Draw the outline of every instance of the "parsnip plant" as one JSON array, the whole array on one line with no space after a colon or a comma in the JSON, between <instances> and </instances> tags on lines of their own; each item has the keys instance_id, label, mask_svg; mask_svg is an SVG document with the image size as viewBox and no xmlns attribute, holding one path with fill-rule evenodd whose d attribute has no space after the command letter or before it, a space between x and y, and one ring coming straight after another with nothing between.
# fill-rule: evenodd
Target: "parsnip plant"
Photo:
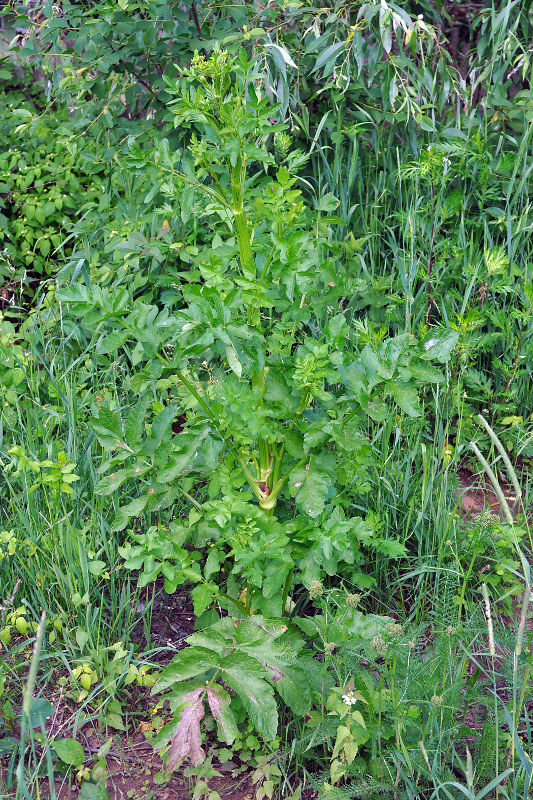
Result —
<instances>
[{"instance_id":1,"label":"parsnip plant","mask_svg":"<svg viewBox=\"0 0 533 800\"><path fill-rule=\"evenodd\" d=\"M127 568L140 570L143 585L163 574L167 592L190 582L197 616L217 605L237 618L254 617L253 629L291 613L301 585L339 575L362 587L372 580L364 571L365 551L372 549L392 558L403 555L403 545L387 536L376 509L365 517L353 513L358 498L369 490L365 476L373 454L366 433L369 418L380 421L401 411L414 418L421 415L418 386L444 380L432 362L446 362L458 336L453 332L435 328L420 342L408 333L358 349L344 300L351 274L341 245L331 243L331 228L343 222L333 214L337 200L328 194L310 208L293 173L303 154L291 151L290 135L275 119L277 109L263 96L259 79L243 50L236 61L216 49L211 59L197 56L179 80L167 82L176 126L190 129L189 153L172 152L167 142L147 153L131 142L130 168L157 170L161 191L168 196L168 215L193 206L202 232L193 267L181 273L179 310L144 303L123 289L112 294L97 286L75 284L57 293L82 319L82 333L93 332L101 355L120 353L135 368L129 384L133 406L124 420L109 403L97 402L93 429L106 454L98 489L102 494L116 496L120 488L134 498L121 504L112 523L113 530L130 529L122 553ZM229 683L217 658L229 658L223 649L205 661L204 671ZM192 677L179 657L169 675L177 681ZM260 659L248 666L269 682L277 680ZM254 719L262 735L271 736L274 730L271 715L267 725L258 711ZM141 515L152 518L152 528L131 527ZM171 509L171 523L162 524L163 509ZM246 658L236 650L230 663Z\"/></svg>"}]
</instances>

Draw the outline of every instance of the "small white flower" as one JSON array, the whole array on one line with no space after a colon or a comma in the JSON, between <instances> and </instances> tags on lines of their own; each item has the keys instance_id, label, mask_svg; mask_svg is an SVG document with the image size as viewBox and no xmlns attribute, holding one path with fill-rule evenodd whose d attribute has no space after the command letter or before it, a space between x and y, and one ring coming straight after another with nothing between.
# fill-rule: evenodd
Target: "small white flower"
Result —
<instances>
[{"instance_id":1,"label":"small white flower","mask_svg":"<svg viewBox=\"0 0 533 800\"><path fill-rule=\"evenodd\" d=\"M343 695L342 698L343 702L349 706L355 705L357 703L357 699L352 692Z\"/></svg>"}]
</instances>

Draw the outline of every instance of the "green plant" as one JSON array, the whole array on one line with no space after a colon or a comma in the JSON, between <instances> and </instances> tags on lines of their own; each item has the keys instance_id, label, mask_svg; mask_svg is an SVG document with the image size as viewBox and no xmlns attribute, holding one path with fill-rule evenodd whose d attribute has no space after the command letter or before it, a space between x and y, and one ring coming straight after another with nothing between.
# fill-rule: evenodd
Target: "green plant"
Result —
<instances>
[{"instance_id":1,"label":"green plant","mask_svg":"<svg viewBox=\"0 0 533 800\"><path fill-rule=\"evenodd\" d=\"M121 504L111 527L117 532L127 527L131 519L181 504L189 509L169 524L137 533L121 550L127 568L142 570L141 586L163 573L167 592L191 581L195 613L202 616L215 602L240 617L260 612L274 619L291 612L293 588L341 573L360 585L368 585L362 569L365 549L373 549L387 557L400 557L406 550L383 532L375 510L365 517L344 513L347 492L356 497L367 468L369 452L364 433L368 419L384 420L389 396L411 418L422 416L416 388L444 380L431 361L446 362L458 336L444 329L433 330L420 343L409 333L356 350L348 346L351 331L342 313L329 311L342 289L331 277L327 231L340 220L329 214L337 202L327 195L312 210L306 207L290 173L290 152L272 178L267 173L275 161L254 143L272 131L271 117L275 110L254 88L255 73L243 50L235 61L218 48L210 60L196 55L184 81L167 81L177 124L193 126L190 150L193 159L178 176L185 192L190 185L205 196L204 214L216 214L211 249L198 255L197 266L182 289L183 307L173 312L134 301L124 289L114 296L101 287L74 286L62 289L57 296L82 318L85 329L102 342L101 352L122 351L140 368L130 386L136 403L123 423L118 412L100 402L92 429L107 455L98 489L107 496L128 485L142 487L127 504ZM253 716L254 705L246 706L261 734L272 739L276 727L272 695L262 683L259 703L269 701L268 721ZM148 155L132 146L132 165L138 166L155 157L162 172L175 170L165 145ZM188 691L190 708L175 717L174 729L191 716L199 720L203 714L200 687ZM266 177L250 177L254 161L262 165ZM173 424L178 416L187 417L176 437ZM335 290L321 298L317 293L328 284ZM199 759L198 736L195 732L193 760ZM181 655L170 674L179 676ZM218 670L217 661L209 661L204 668ZM197 488L208 482L201 501ZM153 380L162 392L153 397Z\"/></svg>"},{"instance_id":2,"label":"green plant","mask_svg":"<svg viewBox=\"0 0 533 800\"><path fill-rule=\"evenodd\" d=\"M278 728L278 714L274 690L297 715L303 714L310 709L312 688L320 685L318 666L305 650L304 641L293 628L289 629L282 623L267 622L263 617L252 616L241 620L227 618L219 620L204 633L195 633L186 640L190 646L179 653L163 671L153 691L160 692L170 688L169 701L175 718L161 729L154 741L155 748L167 748L167 767L172 770L188 756L194 764L202 761L204 756L201 744L200 723L205 713L204 704L206 700L217 725L219 740L231 746L239 734L233 707L244 709L259 734L267 741L275 739Z\"/></svg>"},{"instance_id":3,"label":"green plant","mask_svg":"<svg viewBox=\"0 0 533 800\"><path fill-rule=\"evenodd\" d=\"M443 380L430 361L446 361L458 335L444 330L433 331L420 344L408 333L374 347L368 345L354 358L342 347L351 334L342 313L331 315L316 293L329 276L327 232L336 219L321 214L333 201L322 202L314 213L305 207L286 166L278 168L275 180L266 177L260 187L247 189L248 166L258 159L267 167L273 159L252 142L272 128L266 121L273 109L252 90L254 74L242 51L241 60L229 64L225 53L216 51L211 62L198 57L184 84L173 84L178 123L199 125L203 138L192 140L191 150L199 173L197 179L182 171L181 180L202 190L231 232L227 245L217 232L208 257L225 278L203 276L202 261L182 290L184 307L174 313L132 302L125 291L113 298L103 289L80 286L62 289L58 296L102 336L105 350L134 347L137 366L156 356L159 363L152 375L171 402L151 401L148 366L141 369L132 385L138 403L122 427L119 415L101 405L93 427L101 445L109 452L99 489L110 495L128 480L139 476L145 488L142 494L121 507L112 525L115 530L126 528L129 518L173 504L178 497L192 505L187 521L174 522L169 530L179 571L160 560L170 549L145 533L123 551L130 567L141 567L143 547L148 547L144 581L163 571L170 589L186 578L200 584L194 594L196 614L202 613L219 593L211 578L230 556L234 567L226 567L241 585L233 589L233 602L246 587L246 607L279 617L285 607L293 579L295 558L303 558L300 580L306 583L326 573L335 574L340 560L351 566L364 543L392 556L402 554L403 548L378 534L378 517L345 519L337 484L357 483L364 473L368 451L364 436L366 418L382 419L388 410L384 398L390 395L410 417L420 416L416 386ZM181 546L187 541L213 544L203 576L196 563L202 556ZM211 472L207 500L201 504L190 495L196 477ZM178 438L173 437L172 422L184 412L188 420ZM316 322L324 332L304 342L305 330ZM165 170L165 148L158 153L160 168ZM342 288L336 288L326 303L333 302ZM245 101L245 90L251 93L251 105ZM317 543L331 537L331 546ZM147 158L137 151L135 162ZM292 538L294 555L286 548Z\"/></svg>"},{"instance_id":4,"label":"green plant","mask_svg":"<svg viewBox=\"0 0 533 800\"><path fill-rule=\"evenodd\" d=\"M69 116L65 109L57 109L46 114L40 113L47 103L40 85L32 79L30 70L16 69L8 81L1 81L0 102L3 116L1 130L6 145L0 158L0 242L2 249L0 268L4 306L14 305L16 310L7 312L19 317L21 307L35 294L37 286L56 270L56 252L62 249L67 232L76 214L90 210L104 210L108 201L101 174L104 168L89 145L80 151L75 144L65 144L63 138L69 130ZM25 88L31 83L31 97ZM67 244L64 255L71 252Z\"/></svg>"}]
</instances>

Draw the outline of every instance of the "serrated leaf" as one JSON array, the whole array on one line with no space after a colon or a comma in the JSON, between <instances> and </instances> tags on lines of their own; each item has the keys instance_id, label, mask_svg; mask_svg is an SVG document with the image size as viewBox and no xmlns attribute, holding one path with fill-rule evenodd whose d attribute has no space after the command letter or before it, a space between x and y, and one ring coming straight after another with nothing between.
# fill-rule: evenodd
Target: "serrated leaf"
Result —
<instances>
[{"instance_id":1,"label":"serrated leaf","mask_svg":"<svg viewBox=\"0 0 533 800\"><path fill-rule=\"evenodd\" d=\"M178 409L177 404L171 404L167 406L154 417L151 427L151 436L146 440L144 448L148 456L152 456L160 445L163 440L170 438L172 422L178 413Z\"/></svg>"},{"instance_id":2,"label":"serrated leaf","mask_svg":"<svg viewBox=\"0 0 533 800\"><path fill-rule=\"evenodd\" d=\"M267 674L266 669L256 661L243 653L232 653L220 659L219 664L225 683L238 694L252 721L259 733L267 739L272 740L276 737L278 726L278 716L277 707L272 687L263 679Z\"/></svg>"},{"instance_id":3,"label":"serrated leaf","mask_svg":"<svg viewBox=\"0 0 533 800\"><path fill-rule=\"evenodd\" d=\"M443 375L434 367L430 364L421 361L417 361L404 368L399 368L398 371L402 379L407 380L412 377L419 381L429 383L441 383L444 379Z\"/></svg>"},{"instance_id":4,"label":"serrated leaf","mask_svg":"<svg viewBox=\"0 0 533 800\"><path fill-rule=\"evenodd\" d=\"M229 695L223 688L218 685L208 687L207 696L208 702L211 712L217 723L220 738L228 744L232 744L239 732L235 718L231 709L231 699Z\"/></svg>"},{"instance_id":5,"label":"serrated leaf","mask_svg":"<svg viewBox=\"0 0 533 800\"><path fill-rule=\"evenodd\" d=\"M414 383L408 382L406 383L398 379L394 381L387 381L385 385L387 389L392 395L398 406L411 417L421 417L420 406L416 386Z\"/></svg>"},{"instance_id":6,"label":"serrated leaf","mask_svg":"<svg viewBox=\"0 0 533 800\"><path fill-rule=\"evenodd\" d=\"M195 616L200 616L212 602L217 590L216 584L210 583L201 583L192 590L191 594L193 601L193 608Z\"/></svg>"},{"instance_id":7,"label":"serrated leaf","mask_svg":"<svg viewBox=\"0 0 533 800\"><path fill-rule=\"evenodd\" d=\"M455 347L459 339L459 332L443 328L433 328L425 337L418 348L420 357L425 360L436 360L443 363L449 360L452 351Z\"/></svg>"},{"instance_id":8,"label":"serrated leaf","mask_svg":"<svg viewBox=\"0 0 533 800\"><path fill-rule=\"evenodd\" d=\"M381 355L375 352L373 348L369 345L366 345L361 354L361 360L369 376L376 372L383 380L388 380L392 378L394 370L385 358Z\"/></svg>"},{"instance_id":9,"label":"serrated leaf","mask_svg":"<svg viewBox=\"0 0 533 800\"><path fill-rule=\"evenodd\" d=\"M102 406L99 410L98 417L92 419L92 428L100 444L106 449L115 448L121 440L120 420L117 414Z\"/></svg>"},{"instance_id":10,"label":"serrated leaf","mask_svg":"<svg viewBox=\"0 0 533 800\"><path fill-rule=\"evenodd\" d=\"M189 679L201 675L218 664L218 658L217 654L206 648L196 646L192 646L181 651L174 657L172 661L163 671L153 689L152 693L159 693L171 687L175 684Z\"/></svg>"},{"instance_id":11,"label":"serrated leaf","mask_svg":"<svg viewBox=\"0 0 533 800\"><path fill-rule=\"evenodd\" d=\"M182 446L179 452L174 451L170 457L168 464L158 473L157 480L164 484L172 481L185 470L192 466L196 453L202 442L209 433L207 427L199 435L187 434L182 433L173 441L178 441Z\"/></svg>"},{"instance_id":12,"label":"serrated leaf","mask_svg":"<svg viewBox=\"0 0 533 800\"><path fill-rule=\"evenodd\" d=\"M124 330L117 330L110 333L102 339L100 341L97 346L96 351L99 354L111 354L116 352L126 341L129 335L129 332Z\"/></svg>"},{"instance_id":13,"label":"serrated leaf","mask_svg":"<svg viewBox=\"0 0 533 800\"><path fill-rule=\"evenodd\" d=\"M329 452L311 456L308 465L292 471L289 480L290 493L308 516L315 519L321 513L335 481L335 467L336 463L334 455Z\"/></svg>"},{"instance_id":14,"label":"serrated leaf","mask_svg":"<svg viewBox=\"0 0 533 800\"><path fill-rule=\"evenodd\" d=\"M205 712L202 698L204 691L203 687L190 691L184 698L184 705L179 715L179 723L171 739L169 749L167 753L168 767L172 770L188 756L193 764L199 764L203 759L205 754L201 746L200 724Z\"/></svg>"},{"instance_id":15,"label":"serrated leaf","mask_svg":"<svg viewBox=\"0 0 533 800\"><path fill-rule=\"evenodd\" d=\"M296 715L303 716L308 712L311 706L311 694L308 677L305 668L301 668L297 666L284 666L280 671L284 674L275 682L275 687L283 700Z\"/></svg>"},{"instance_id":16,"label":"serrated leaf","mask_svg":"<svg viewBox=\"0 0 533 800\"><path fill-rule=\"evenodd\" d=\"M129 413L125 425L125 435L127 443L132 449L136 447L140 444L142 438L144 427L144 421L150 398L146 397L136 403Z\"/></svg>"}]
</instances>

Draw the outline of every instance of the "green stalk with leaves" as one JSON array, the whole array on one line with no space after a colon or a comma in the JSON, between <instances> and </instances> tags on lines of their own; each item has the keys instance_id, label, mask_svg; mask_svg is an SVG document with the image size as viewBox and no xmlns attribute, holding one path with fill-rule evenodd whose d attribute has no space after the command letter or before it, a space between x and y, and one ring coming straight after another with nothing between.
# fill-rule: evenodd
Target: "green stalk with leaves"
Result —
<instances>
[{"instance_id":1,"label":"green stalk with leaves","mask_svg":"<svg viewBox=\"0 0 533 800\"><path fill-rule=\"evenodd\" d=\"M377 507L365 516L356 511L357 499L369 490L365 479L372 453L365 433L370 420L383 421L391 413L420 417L419 387L444 381L434 363L446 363L458 337L446 328L434 329L420 343L410 332L357 350L343 301L348 268L340 249L331 241L331 228L343 223L334 213L337 199L327 194L312 209L306 204L293 173L304 156L290 149L290 138L274 120L277 111L260 92L259 78L243 49L233 61L217 48L210 60L197 55L179 80L167 82L176 126L189 132L189 152L172 155L167 143L146 153L131 141L131 169L160 168L175 211L193 201L201 211L202 224L209 232L192 268L182 273L180 308L147 304L123 290L113 295L100 287L80 283L62 289L57 296L81 317L83 331L97 341L99 354L126 359L136 367L128 387L132 407L125 419L102 403L95 410L93 430L105 453L97 491L114 496L128 486L129 502L119 504L111 528L129 532L121 551L127 568L140 571L141 587L163 575L167 592L189 583L199 625L211 623L210 636L227 629L228 620L218 620L217 607L249 621L252 640L259 626L277 637L282 624L291 664L300 648L287 626L297 599L306 587L341 576L355 585L368 586L372 579L365 573L366 552L394 559L406 551L381 525ZM197 666L212 684L238 667L242 687L249 686L254 677L273 682L283 698L292 697L271 671L266 673L239 651L232 656L228 672L226 648L215 654L211 652ZM274 731L271 694L262 688L259 711L239 694L262 736L271 737ZM201 714L206 693L186 683L176 710L186 698L190 714ZM178 658L168 673L174 682L193 676ZM181 736L182 717L178 714L169 737ZM290 682L288 661L278 662L282 677ZM134 521L143 516L153 523L147 530Z\"/></svg>"}]
</instances>

